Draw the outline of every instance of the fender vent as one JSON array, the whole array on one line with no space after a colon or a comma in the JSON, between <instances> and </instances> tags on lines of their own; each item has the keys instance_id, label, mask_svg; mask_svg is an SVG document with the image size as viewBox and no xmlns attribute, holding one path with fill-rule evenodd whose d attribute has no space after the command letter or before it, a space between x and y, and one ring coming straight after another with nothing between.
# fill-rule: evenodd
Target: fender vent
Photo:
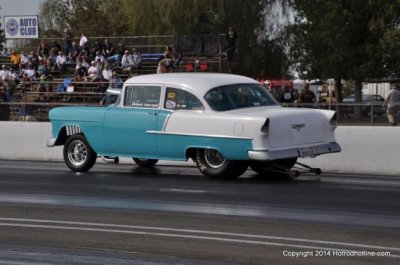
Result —
<instances>
[{"instance_id":1,"label":"fender vent","mask_svg":"<svg viewBox=\"0 0 400 265\"><path fill-rule=\"evenodd\" d=\"M67 127L66 125L66 130L67 136L68 136L81 133L82 131L80 127L78 126L72 125L68 125Z\"/></svg>"}]
</instances>

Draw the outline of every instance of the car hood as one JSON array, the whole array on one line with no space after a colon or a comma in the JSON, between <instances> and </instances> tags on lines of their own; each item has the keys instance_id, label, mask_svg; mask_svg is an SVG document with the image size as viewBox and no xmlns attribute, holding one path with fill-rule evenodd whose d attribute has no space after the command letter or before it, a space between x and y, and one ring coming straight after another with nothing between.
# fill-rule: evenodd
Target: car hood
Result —
<instances>
[{"instance_id":1,"label":"car hood","mask_svg":"<svg viewBox=\"0 0 400 265\"><path fill-rule=\"evenodd\" d=\"M96 122L101 121L104 115L106 108L104 107L58 107L53 109L49 113L49 119L52 120L75 121L81 121Z\"/></svg>"}]
</instances>

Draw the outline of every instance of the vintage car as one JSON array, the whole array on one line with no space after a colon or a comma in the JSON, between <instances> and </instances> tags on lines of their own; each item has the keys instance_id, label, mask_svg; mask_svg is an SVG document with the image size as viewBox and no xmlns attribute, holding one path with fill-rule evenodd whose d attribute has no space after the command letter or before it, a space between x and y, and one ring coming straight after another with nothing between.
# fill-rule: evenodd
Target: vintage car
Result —
<instances>
[{"instance_id":1,"label":"vintage car","mask_svg":"<svg viewBox=\"0 0 400 265\"><path fill-rule=\"evenodd\" d=\"M381 96L376 94L362 94L361 102L357 103L355 103L355 94L351 94L343 99L344 106L343 109L345 114L348 115L354 115L355 110L356 106L361 108L361 112L364 117L371 117L371 111L373 116L374 115L381 116L385 114L385 109L382 107L385 99Z\"/></svg>"},{"instance_id":2,"label":"vintage car","mask_svg":"<svg viewBox=\"0 0 400 265\"><path fill-rule=\"evenodd\" d=\"M300 108L283 108L273 97L266 88L254 80L243 76L211 73L168 73L136 76L125 81L120 97L115 103L105 107L63 107L51 109L49 115L52 125L52 137L48 141L47 146L64 145L63 154L66 165L73 171L87 171L95 164L97 156L118 157L131 157L138 165L146 167L154 166L158 160L167 160L184 161L191 158L204 175L217 178L235 178L244 173L249 166L258 173L267 175L274 171L287 172L293 167L299 157L313 157L327 153L340 152L341 148L336 142L334 132L336 126L336 115L334 111Z\"/></svg>"}]
</instances>

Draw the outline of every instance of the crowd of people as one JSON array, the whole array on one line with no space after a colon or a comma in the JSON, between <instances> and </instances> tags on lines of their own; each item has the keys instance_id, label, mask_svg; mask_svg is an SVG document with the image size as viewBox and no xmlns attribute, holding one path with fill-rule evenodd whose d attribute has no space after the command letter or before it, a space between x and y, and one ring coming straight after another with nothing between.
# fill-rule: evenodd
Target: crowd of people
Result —
<instances>
[{"instance_id":1,"label":"crowd of people","mask_svg":"<svg viewBox=\"0 0 400 265\"><path fill-rule=\"evenodd\" d=\"M73 35L69 29L65 27L63 40L64 42L63 48L57 39L49 43L46 40L42 39L37 49L27 54L23 51L18 51L15 49L10 52L6 49L2 55L10 58L10 65L3 65L0 74L0 88L5 92L4 101L12 102L15 99L13 94L16 86L20 82L35 81L36 86L32 89L38 92L48 91L53 88L44 84L52 81L55 76L63 78L68 70L68 77L72 77L74 82L85 82L114 84L118 75L128 78L135 75L140 71L142 62L142 55L137 48L131 48L127 47L121 42L115 45L107 39L101 40L97 39L93 41L92 45L89 45L90 41L86 35L82 33L78 41ZM182 58L182 54L170 46L168 44L161 55L157 58L158 64L154 72L161 73L169 72L178 67Z\"/></svg>"}]
</instances>

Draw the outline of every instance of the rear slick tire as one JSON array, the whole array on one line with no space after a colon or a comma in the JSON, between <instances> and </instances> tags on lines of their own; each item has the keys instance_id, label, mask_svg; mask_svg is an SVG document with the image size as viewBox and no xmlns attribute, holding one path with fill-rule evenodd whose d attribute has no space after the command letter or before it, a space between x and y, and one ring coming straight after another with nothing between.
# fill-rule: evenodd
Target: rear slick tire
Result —
<instances>
[{"instance_id":1,"label":"rear slick tire","mask_svg":"<svg viewBox=\"0 0 400 265\"><path fill-rule=\"evenodd\" d=\"M197 166L201 173L208 177L216 179L234 179L238 177L244 173L248 169L248 164L246 161L226 160L220 152L216 150L212 149L197 149L195 155L195 159Z\"/></svg>"}]
</instances>

